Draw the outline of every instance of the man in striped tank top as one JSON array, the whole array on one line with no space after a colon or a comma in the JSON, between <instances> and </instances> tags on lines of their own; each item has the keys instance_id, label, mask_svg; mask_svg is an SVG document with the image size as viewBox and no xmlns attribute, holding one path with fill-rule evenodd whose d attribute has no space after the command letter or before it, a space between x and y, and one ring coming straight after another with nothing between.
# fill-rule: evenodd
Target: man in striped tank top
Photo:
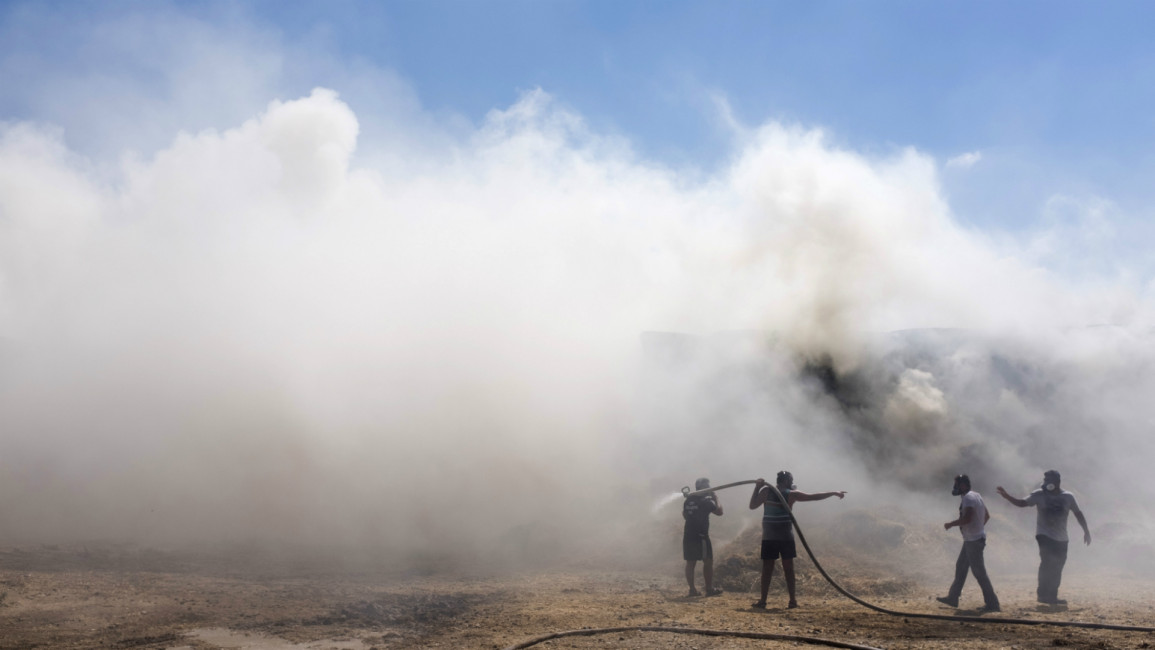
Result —
<instances>
[{"instance_id":1,"label":"man in striped tank top","mask_svg":"<svg viewBox=\"0 0 1155 650\"><path fill-rule=\"evenodd\" d=\"M793 559L797 556L790 511L796 502L822 500L835 496L841 499L845 497L846 491L837 491L809 494L796 490L791 472L781 471L777 474L776 486L787 503L782 504L766 482L760 478L756 480L749 506L751 510L763 507L761 552L762 566L760 599L752 607L765 610L768 591L777 558L781 556L789 598L788 608L797 608Z\"/></svg>"}]
</instances>

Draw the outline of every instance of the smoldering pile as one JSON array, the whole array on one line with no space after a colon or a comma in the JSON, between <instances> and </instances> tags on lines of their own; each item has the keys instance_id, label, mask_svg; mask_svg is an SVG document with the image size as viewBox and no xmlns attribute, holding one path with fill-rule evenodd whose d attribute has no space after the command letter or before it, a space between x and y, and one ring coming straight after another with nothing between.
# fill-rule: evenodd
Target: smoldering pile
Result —
<instances>
[{"instance_id":1,"label":"smoldering pile","mask_svg":"<svg viewBox=\"0 0 1155 650\"><path fill-rule=\"evenodd\" d=\"M853 510L842 514L822 519L813 526L808 526L805 534L823 567L845 588L860 596L902 596L914 593L926 579L924 568L930 566L933 559L940 559L946 551L939 539L930 537L923 526L889 520L864 510ZM727 591L756 593L759 587L762 562L759 556L761 528L751 525L732 539L718 545L714 562L715 583ZM802 544L798 543L798 557L795 561L796 580L801 591L814 596L831 597L838 594L821 575L805 552ZM784 589L780 566L771 585L772 593Z\"/></svg>"}]
</instances>

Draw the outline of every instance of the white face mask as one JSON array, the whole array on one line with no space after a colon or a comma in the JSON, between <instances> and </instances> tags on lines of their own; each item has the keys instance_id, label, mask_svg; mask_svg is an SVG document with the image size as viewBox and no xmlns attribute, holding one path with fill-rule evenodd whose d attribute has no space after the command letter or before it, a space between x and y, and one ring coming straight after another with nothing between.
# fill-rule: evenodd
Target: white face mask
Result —
<instances>
[{"instance_id":1,"label":"white face mask","mask_svg":"<svg viewBox=\"0 0 1155 650\"><path fill-rule=\"evenodd\" d=\"M1054 492L1057 488L1056 484L1050 483L1046 483L1044 486L1045 490L1049 492Z\"/></svg>"}]
</instances>

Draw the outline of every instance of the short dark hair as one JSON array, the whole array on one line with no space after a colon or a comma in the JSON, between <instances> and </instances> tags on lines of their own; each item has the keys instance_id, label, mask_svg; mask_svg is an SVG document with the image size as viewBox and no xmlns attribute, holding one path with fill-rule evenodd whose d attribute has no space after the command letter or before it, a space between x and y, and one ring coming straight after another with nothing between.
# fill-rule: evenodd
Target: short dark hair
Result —
<instances>
[{"instance_id":1,"label":"short dark hair","mask_svg":"<svg viewBox=\"0 0 1155 650\"><path fill-rule=\"evenodd\" d=\"M710 483L708 478L702 478L696 479L695 486L695 490L700 490L705 489L710 487Z\"/></svg>"},{"instance_id":2,"label":"short dark hair","mask_svg":"<svg viewBox=\"0 0 1155 650\"><path fill-rule=\"evenodd\" d=\"M960 482L966 484L967 486L971 486L971 480L967 474L960 474L955 477L955 482Z\"/></svg>"},{"instance_id":3,"label":"short dark hair","mask_svg":"<svg viewBox=\"0 0 1155 650\"><path fill-rule=\"evenodd\" d=\"M784 470L778 472L776 479L777 486L781 486L792 487L793 483L793 477L791 472Z\"/></svg>"},{"instance_id":4,"label":"short dark hair","mask_svg":"<svg viewBox=\"0 0 1155 650\"><path fill-rule=\"evenodd\" d=\"M1061 474L1056 470L1052 469L1044 472L1044 478L1052 478L1056 481L1061 481Z\"/></svg>"}]
</instances>

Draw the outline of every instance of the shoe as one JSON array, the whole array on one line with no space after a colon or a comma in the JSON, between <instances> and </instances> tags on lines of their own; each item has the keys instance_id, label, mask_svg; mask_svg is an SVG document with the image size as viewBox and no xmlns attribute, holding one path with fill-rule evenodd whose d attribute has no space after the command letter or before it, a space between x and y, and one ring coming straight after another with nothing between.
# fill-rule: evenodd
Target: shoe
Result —
<instances>
[{"instance_id":1,"label":"shoe","mask_svg":"<svg viewBox=\"0 0 1155 650\"><path fill-rule=\"evenodd\" d=\"M797 602L795 601L790 601L787 606L787 609L792 609L797 608L799 607Z\"/></svg>"},{"instance_id":2,"label":"shoe","mask_svg":"<svg viewBox=\"0 0 1155 650\"><path fill-rule=\"evenodd\" d=\"M705 594L707 597L718 596L722 594L723 590L719 588L714 588L706 591Z\"/></svg>"},{"instance_id":3,"label":"shoe","mask_svg":"<svg viewBox=\"0 0 1155 650\"><path fill-rule=\"evenodd\" d=\"M1067 600L1063 599L1043 600L1041 598L1038 602L1049 605L1067 605Z\"/></svg>"},{"instance_id":4,"label":"shoe","mask_svg":"<svg viewBox=\"0 0 1155 650\"><path fill-rule=\"evenodd\" d=\"M695 589L691 589L688 594L687 597L696 597L702 595Z\"/></svg>"},{"instance_id":5,"label":"shoe","mask_svg":"<svg viewBox=\"0 0 1155 650\"><path fill-rule=\"evenodd\" d=\"M941 603L954 608L958 608L958 600L947 597L936 597L935 600Z\"/></svg>"},{"instance_id":6,"label":"shoe","mask_svg":"<svg viewBox=\"0 0 1155 650\"><path fill-rule=\"evenodd\" d=\"M766 608L766 603L764 602L756 602L751 605L752 608L765 610Z\"/></svg>"},{"instance_id":7,"label":"shoe","mask_svg":"<svg viewBox=\"0 0 1155 650\"><path fill-rule=\"evenodd\" d=\"M997 605L992 606L988 606L984 605L976 610L980 613L990 613L1001 612L1001 607Z\"/></svg>"}]
</instances>

